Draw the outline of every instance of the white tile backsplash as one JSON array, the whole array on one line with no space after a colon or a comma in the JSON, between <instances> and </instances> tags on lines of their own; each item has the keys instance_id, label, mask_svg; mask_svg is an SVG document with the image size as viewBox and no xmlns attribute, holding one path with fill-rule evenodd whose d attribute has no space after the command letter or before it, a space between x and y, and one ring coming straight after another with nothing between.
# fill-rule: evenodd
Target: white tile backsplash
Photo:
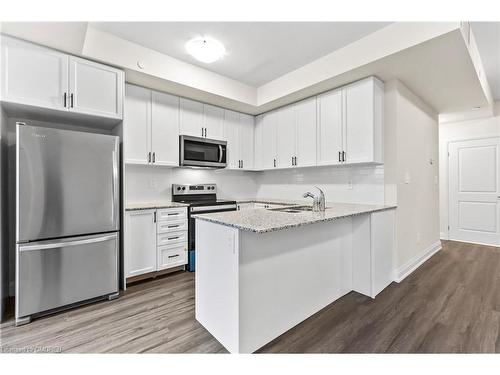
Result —
<instances>
[{"instance_id":1,"label":"white tile backsplash","mask_svg":"<svg viewBox=\"0 0 500 375\"><path fill-rule=\"evenodd\" d=\"M134 203L162 201L171 199L171 183L216 183L218 187L218 197L223 198L258 198L301 199L303 193L311 189L316 185L324 190L328 201L384 204L384 166L350 166L318 167L284 170L277 170L261 172L248 172L228 170L205 170L132 165L126 165L125 197L126 203Z\"/></svg>"}]
</instances>

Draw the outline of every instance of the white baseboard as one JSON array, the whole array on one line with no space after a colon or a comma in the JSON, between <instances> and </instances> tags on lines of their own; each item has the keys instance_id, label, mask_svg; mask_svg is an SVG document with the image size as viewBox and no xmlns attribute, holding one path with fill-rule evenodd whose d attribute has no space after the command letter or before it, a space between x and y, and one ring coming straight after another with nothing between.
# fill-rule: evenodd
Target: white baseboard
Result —
<instances>
[{"instance_id":1,"label":"white baseboard","mask_svg":"<svg viewBox=\"0 0 500 375\"><path fill-rule=\"evenodd\" d=\"M449 238L448 239L448 234L445 232L440 232L440 239L443 240L448 240Z\"/></svg>"},{"instance_id":2,"label":"white baseboard","mask_svg":"<svg viewBox=\"0 0 500 375\"><path fill-rule=\"evenodd\" d=\"M394 281L399 283L412 273L421 265L426 261L432 257L437 252L442 249L441 241L438 241L425 249L407 262L403 265L394 271Z\"/></svg>"}]
</instances>

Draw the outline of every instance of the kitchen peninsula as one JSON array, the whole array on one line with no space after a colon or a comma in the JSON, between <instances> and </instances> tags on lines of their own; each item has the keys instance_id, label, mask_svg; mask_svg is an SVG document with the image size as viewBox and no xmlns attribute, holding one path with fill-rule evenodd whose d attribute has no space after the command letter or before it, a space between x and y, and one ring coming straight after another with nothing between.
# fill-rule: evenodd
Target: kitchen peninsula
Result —
<instances>
[{"instance_id":1,"label":"kitchen peninsula","mask_svg":"<svg viewBox=\"0 0 500 375\"><path fill-rule=\"evenodd\" d=\"M232 353L251 353L349 292L355 291L373 298L393 281L392 264L394 233L394 206L334 203L328 203L325 212L312 212L310 206L291 206L274 209L256 209L200 215L196 216L196 319Z\"/></svg>"}]
</instances>

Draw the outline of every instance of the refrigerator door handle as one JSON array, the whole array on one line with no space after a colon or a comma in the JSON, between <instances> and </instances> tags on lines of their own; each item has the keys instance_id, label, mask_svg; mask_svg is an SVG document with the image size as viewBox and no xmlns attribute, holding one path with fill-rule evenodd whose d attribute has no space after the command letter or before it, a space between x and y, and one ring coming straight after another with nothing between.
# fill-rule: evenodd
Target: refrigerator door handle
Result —
<instances>
[{"instance_id":1,"label":"refrigerator door handle","mask_svg":"<svg viewBox=\"0 0 500 375\"><path fill-rule=\"evenodd\" d=\"M91 238L87 238L79 240L72 240L68 241L62 240L56 240L60 242L45 243L40 245L36 244L31 245L29 244L25 244L19 245L19 251L22 252L29 251L33 251L58 248L70 246L84 245L87 244L103 242L110 240L117 239L117 233Z\"/></svg>"},{"instance_id":2,"label":"refrigerator door handle","mask_svg":"<svg viewBox=\"0 0 500 375\"><path fill-rule=\"evenodd\" d=\"M118 160L117 155L118 157L118 151L116 150L114 151L113 152L113 167L112 186L113 192L112 215L112 219L114 227L114 228L118 230L117 216L118 208Z\"/></svg>"}]
</instances>

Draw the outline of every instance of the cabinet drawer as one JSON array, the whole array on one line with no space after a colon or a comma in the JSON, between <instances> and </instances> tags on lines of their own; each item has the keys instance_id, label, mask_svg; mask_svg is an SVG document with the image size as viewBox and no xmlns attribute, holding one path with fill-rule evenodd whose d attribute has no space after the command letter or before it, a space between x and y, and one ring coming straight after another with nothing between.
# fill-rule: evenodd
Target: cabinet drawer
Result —
<instances>
[{"instance_id":1,"label":"cabinet drawer","mask_svg":"<svg viewBox=\"0 0 500 375\"><path fill-rule=\"evenodd\" d=\"M177 208L161 209L157 211L157 221L170 221L186 219L187 217L187 208L183 207L179 208Z\"/></svg>"},{"instance_id":2,"label":"cabinet drawer","mask_svg":"<svg viewBox=\"0 0 500 375\"><path fill-rule=\"evenodd\" d=\"M173 232L169 233L159 234L157 238L157 246L161 246L176 243L187 243L187 231L184 231L180 232Z\"/></svg>"},{"instance_id":3,"label":"cabinet drawer","mask_svg":"<svg viewBox=\"0 0 500 375\"><path fill-rule=\"evenodd\" d=\"M165 246L158 247L158 270L161 270L182 265L187 264L187 244L183 243L181 244Z\"/></svg>"},{"instance_id":4,"label":"cabinet drawer","mask_svg":"<svg viewBox=\"0 0 500 375\"><path fill-rule=\"evenodd\" d=\"M157 224L157 234L166 233L184 231L188 231L187 220L183 219L185 220L171 221L159 221Z\"/></svg>"}]
</instances>

